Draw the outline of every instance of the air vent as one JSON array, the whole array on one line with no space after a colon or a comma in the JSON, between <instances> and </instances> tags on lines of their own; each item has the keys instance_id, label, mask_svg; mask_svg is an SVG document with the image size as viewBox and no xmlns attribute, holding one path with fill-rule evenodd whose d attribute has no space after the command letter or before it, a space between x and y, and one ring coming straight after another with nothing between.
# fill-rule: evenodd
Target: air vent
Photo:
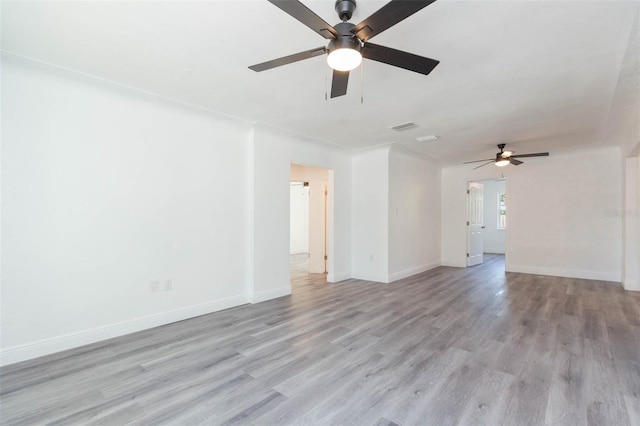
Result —
<instances>
[{"instance_id":1,"label":"air vent","mask_svg":"<svg viewBox=\"0 0 640 426\"><path fill-rule=\"evenodd\" d=\"M417 137L415 140L418 142L424 142L435 141L439 139L439 136L435 135L427 135L429 136L425 136Z\"/></svg>"},{"instance_id":2,"label":"air vent","mask_svg":"<svg viewBox=\"0 0 640 426\"><path fill-rule=\"evenodd\" d=\"M417 125L413 122L407 122L405 123L404 123L391 127L392 130L398 131L402 131L417 127Z\"/></svg>"}]
</instances>

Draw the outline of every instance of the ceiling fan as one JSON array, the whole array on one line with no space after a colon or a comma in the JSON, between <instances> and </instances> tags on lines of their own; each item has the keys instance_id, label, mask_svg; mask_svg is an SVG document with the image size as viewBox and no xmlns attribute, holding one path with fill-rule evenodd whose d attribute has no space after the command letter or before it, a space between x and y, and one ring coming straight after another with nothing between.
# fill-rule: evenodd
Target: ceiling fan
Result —
<instances>
[{"instance_id":1,"label":"ceiling fan","mask_svg":"<svg viewBox=\"0 0 640 426\"><path fill-rule=\"evenodd\" d=\"M267 0L323 37L330 40L328 45L290 55L248 67L257 72L263 71L328 53L327 63L333 70L331 93L331 98L346 95L349 72L359 66L363 58L369 59L408 70L427 75L438 65L439 61L368 42L370 39L434 2L436 0L392 0L363 21L356 25L348 22L356 8L356 0L336 0L335 9L342 22L332 27L298 0Z\"/></svg>"},{"instance_id":2,"label":"ceiling fan","mask_svg":"<svg viewBox=\"0 0 640 426\"><path fill-rule=\"evenodd\" d=\"M463 163L464 164L468 164L480 162L486 162L486 163L476 167L473 169L477 169L486 165L493 163L499 167L503 167L512 164L517 166L524 163L516 158L549 156L548 152L541 153L537 153L514 155L514 151L504 151L506 144L502 143L497 145L500 150L496 155L495 159L490 159L476 160Z\"/></svg>"}]
</instances>

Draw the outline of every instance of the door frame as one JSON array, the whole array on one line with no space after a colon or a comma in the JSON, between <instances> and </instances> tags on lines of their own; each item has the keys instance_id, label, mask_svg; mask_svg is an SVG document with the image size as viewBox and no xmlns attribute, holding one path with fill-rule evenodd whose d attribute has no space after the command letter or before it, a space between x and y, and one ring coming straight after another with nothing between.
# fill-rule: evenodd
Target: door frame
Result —
<instances>
[{"instance_id":1,"label":"door frame","mask_svg":"<svg viewBox=\"0 0 640 426\"><path fill-rule=\"evenodd\" d=\"M332 274L334 269L333 249L334 235L334 170L326 167L292 161L290 164L290 169L295 166L303 169L308 167L309 173L314 174L313 169L321 169L323 173L326 173L326 178L321 180L312 175L296 176L296 179L290 172L289 182L301 179L309 183L310 192L316 190L322 193L322 205L317 205L322 211L315 212L320 214L320 218L323 223L323 235L317 235L318 241L322 240L322 253L324 269L328 282L333 278ZM314 207L310 196L309 214ZM310 234L309 239L309 250L311 251L312 239ZM310 232L312 226L310 217ZM289 230L291 225L289 216Z\"/></svg>"},{"instance_id":2,"label":"door frame","mask_svg":"<svg viewBox=\"0 0 640 426\"><path fill-rule=\"evenodd\" d=\"M505 183L505 193L507 194L506 203L508 212L513 212L514 209L511 201L512 197L507 196L511 191L511 179L503 173L501 177L491 177L489 176L466 180L466 189L469 189L469 183L474 182L482 183L486 181L490 181L503 180ZM504 240L504 261L505 271L510 271L509 243L510 239L510 230L513 225L513 215L508 213L507 225L504 231L505 235ZM463 224L465 231L465 248L466 252L462 254L465 256L464 267L468 267L468 262L465 254L468 253L468 227L464 224ZM465 221L468 217L468 200L466 190L464 195L465 203Z\"/></svg>"}]
</instances>

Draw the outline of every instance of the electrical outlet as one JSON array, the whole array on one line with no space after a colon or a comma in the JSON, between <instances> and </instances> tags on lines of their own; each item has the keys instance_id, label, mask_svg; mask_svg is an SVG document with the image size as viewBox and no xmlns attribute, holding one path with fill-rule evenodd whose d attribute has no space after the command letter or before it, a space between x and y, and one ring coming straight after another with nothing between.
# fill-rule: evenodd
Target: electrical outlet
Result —
<instances>
[{"instance_id":1,"label":"electrical outlet","mask_svg":"<svg viewBox=\"0 0 640 426\"><path fill-rule=\"evenodd\" d=\"M164 284L164 291L171 291L173 287L172 286L172 280L166 280Z\"/></svg>"},{"instance_id":2,"label":"electrical outlet","mask_svg":"<svg viewBox=\"0 0 640 426\"><path fill-rule=\"evenodd\" d=\"M150 283L150 288L151 292L158 292L159 290L159 283L158 281L154 281Z\"/></svg>"}]
</instances>

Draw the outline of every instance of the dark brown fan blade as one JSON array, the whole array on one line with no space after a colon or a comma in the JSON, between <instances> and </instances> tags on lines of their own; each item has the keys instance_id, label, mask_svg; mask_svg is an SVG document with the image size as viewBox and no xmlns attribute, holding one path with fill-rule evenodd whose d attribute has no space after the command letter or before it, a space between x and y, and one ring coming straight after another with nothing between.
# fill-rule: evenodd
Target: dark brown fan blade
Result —
<instances>
[{"instance_id":1,"label":"dark brown fan blade","mask_svg":"<svg viewBox=\"0 0 640 426\"><path fill-rule=\"evenodd\" d=\"M494 161L494 159L485 159L481 160L476 160L462 163L464 164L468 164L480 162L487 161Z\"/></svg>"},{"instance_id":2,"label":"dark brown fan blade","mask_svg":"<svg viewBox=\"0 0 640 426\"><path fill-rule=\"evenodd\" d=\"M439 64L439 61L398 50L370 43L366 43L362 51L363 57L369 59L408 70L427 75Z\"/></svg>"},{"instance_id":3,"label":"dark brown fan blade","mask_svg":"<svg viewBox=\"0 0 640 426\"><path fill-rule=\"evenodd\" d=\"M486 163L476 167L473 168L476 169L477 169L481 167L485 166L489 164L494 163L494 160L490 160L492 161L489 161Z\"/></svg>"},{"instance_id":4,"label":"dark brown fan blade","mask_svg":"<svg viewBox=\"0 0 640 426\"><path fill-rule=\"evenodd\" d=\"M332 82L331 93L331 98L345 95L347 92L347 88L349 76L350 71L341 71L333 70Z\"/></svg>"},{"instance_id":5,"label":"dark brown fan blade","mask_svg":"<svg viewBox=\"0 0 640 426\"><path fill-rule=\"evenodd\" d=\"M375 12L370 16L351 29L351 33L355 35L362 41L366 41L398 23L422 9L436 0L393 0Z\"/></svg>"},{"instance_id":6,"label":"dark brown fan blade","mask_svg":"<svg viewBox=\"0 0 640 426\"><path fill-rule=\"evenodd\" d=\"M512 158L514 157L509 157L510 164L517 166L523 163L522 161Z\"/></svg>"},{"instance_id":7,"label":"dark brown fan blade","mask_svg":"<svg viewBox=\"0 0 640 426\"><path fill-rule=\"evenodd\" d=\"M268 1L308 27L325 38L330 39L337 38L340 34L334 28L298 0L268 0Z\"/></svg>"},{"instance_id":8,"label":"dark brown fan blade","mask_svg":"<svg viewBox=\"0 0 640 426\"><path fill-rule=\"evenodd\" d=\"M509 157L511 158L519 158L534 157L549 156L549 153L547 152L543 153L535 153L529 154L513 155Z\"/></svg>"},{"instance_id":9,"label":"dark brown fan blade","mask_svg":"<svg viewBox=\"0 0 640 426\"><path fill-rule=\"evenodd\" d=\"M292 63L324 54L326 52L324 47L318 48L290 55L251 66L249 68L257 72L258 72L289 64Z\"/></svg>"}]
</instances>

